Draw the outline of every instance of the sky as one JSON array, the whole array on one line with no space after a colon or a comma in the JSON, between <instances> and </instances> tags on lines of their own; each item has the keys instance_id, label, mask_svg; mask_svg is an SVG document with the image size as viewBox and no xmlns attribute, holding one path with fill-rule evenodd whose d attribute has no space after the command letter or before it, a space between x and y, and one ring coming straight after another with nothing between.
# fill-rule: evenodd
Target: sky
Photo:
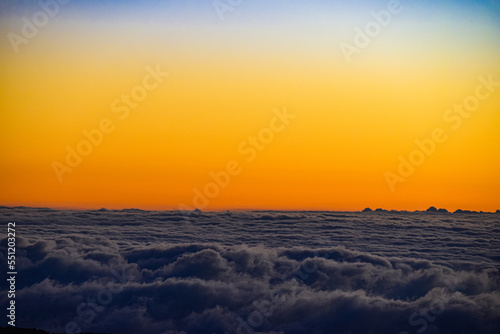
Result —
<instances>
[{"instance_id":1,"label":"sky","mask_svg":"<svg viewBox=\"0 0 500 334\"><path fill-rule=\"evenodd\" d=\"M200 1L54 1L33 2L5 1L0 6L0 205L64 208L134 208L161 210L196 207L204 210L249 209L300 210L360 210L365 207L410 210L436 207L490 211L500 209L500 4L496 1Z\"/></svg>"}]
</instances>

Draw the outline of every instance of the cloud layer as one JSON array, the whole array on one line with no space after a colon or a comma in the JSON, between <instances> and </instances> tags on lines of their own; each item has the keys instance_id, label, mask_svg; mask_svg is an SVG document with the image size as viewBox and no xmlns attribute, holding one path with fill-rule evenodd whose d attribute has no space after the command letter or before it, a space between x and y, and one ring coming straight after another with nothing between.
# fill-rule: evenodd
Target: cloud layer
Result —
<instances>
[{"instance_id":1,"label":"cloud layer","mask_svg":"<svg viewBox=\"0 0 500 334\"><path fill-rule=\"evenodd\" d=\"M18 274L17 283L18 326L40 328L56 332L84 331L118 333L291 333L498 333L500 329L500 282L498 255L490 249L498 244L498 215L465 216L412 214L268 213L198 213L196 218L186 222L180 212L114 211L57 211L45 209L0 208L2 221L16 221ZM2 264L6 262L6 238L0 242ZM0 304L3 308L8 300L2 285ZM424 243L417 247L410 239L414 238Z\"/></svg>"}]
</instances>

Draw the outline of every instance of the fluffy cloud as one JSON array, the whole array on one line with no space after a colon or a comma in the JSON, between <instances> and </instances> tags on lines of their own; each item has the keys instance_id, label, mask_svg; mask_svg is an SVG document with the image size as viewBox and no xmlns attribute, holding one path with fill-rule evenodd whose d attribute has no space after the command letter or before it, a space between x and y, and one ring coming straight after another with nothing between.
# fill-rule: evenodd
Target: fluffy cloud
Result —
<instances>
[{"instance_id":1,"label":"fluffy cloud","mask_svg":"<svg viewBox=\"0 0 500 334\"><path fill-rule=\"evenodd\" d=\"M394 238L385 252L357 250L353 247L317 245L298 246L294 238L296 225L313 227L304 231L310 240L321 240L324 226L331 226L330 231L343 230L345 234L355 233L359 236L374 231L380 234L388 225L413 227L420 222L409 224L409 218L402 214L400 221L380 218L364 231L353 231L347 226L378 217L377 214L335 215L331 213L204 213L189 225L180 220L178 212L116 211L62 211L27 209L2 209L12 214L2 216L3 221L17 221L17 258L18 274L16 301L18 308L18 326L61 332L77 327L83 331L118 333L264 333L268 334L287 333L498 333L500 328L500 277L497 265L492 265L488 245L472 249L475 254L441 260L448 251L437 246L430 252L429 245L415 246L409 240L405 246L416 249L393 252L400 248L401 239ZM435 232L452 222L406 230L424 237ZM283 234L283 241L251 244L253 240L272 236L270 229ZM483 234L470 237L460 235L449 243L465 242L472 243L477 239L491 239L491 235ZM178 239L184 236L184 242L162 241L159 233ZM0 291L0 304L3 308L7 303L6 290ZM5 255L7 243L5 238L0 243L1 257ZM203 230L208 242L199 242L197 233ZM470 264L470 256L483 259L474 265ZM382 248L380 241L364 247ZM230 240L245 237L245 244ZM116 231L113 235L105 233L111 227ZM408 252L417 252L419 256L409 257ZM214 240L225 237L231 242ZM147 241L148 233L155 236Z\"/></svg>"}]
</instances>

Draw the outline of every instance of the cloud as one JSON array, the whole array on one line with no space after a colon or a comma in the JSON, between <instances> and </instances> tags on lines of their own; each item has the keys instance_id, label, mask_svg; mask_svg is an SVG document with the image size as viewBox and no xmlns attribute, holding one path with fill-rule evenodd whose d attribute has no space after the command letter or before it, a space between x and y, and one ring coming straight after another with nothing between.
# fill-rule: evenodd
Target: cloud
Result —
<instances>
[{"instance_id":1,"label":"cloud","mask_svg":"<svg viewBox=\"0 0 500 334\"><path fill-rule=\"evenodd\" d=\"M18 209L17 267L18 273L16 300L18 306L18 326L64 332L67 324L73 321L83 331L118 333L267 333L399 333L403 331L410 333L498 333L500 326L500 277L497 267L489 265L489 254L484 254L484 259L472 267L466 255L462 261L457 256L444 262L438 246L432 251L437 253L426 258L421 248L418 257L407 257L408 250L396 251L401 240L395 239L386 245L386 252L369 252L340 245L329 246L295 245L292 238L278 242L251 244L251 240L263 238L268 231L296 219L296 223L279 231L284 235L295 235L295 225L332 224L347 235L350 228L344 227L349 220L366 219L346 214L340 222L330 222L334 214L280 213L265 213L273 219L262 219L262 213L207 214L193 225L204 224L205 238L246 236L244 230L251 229L252 233L245 237L248 244L232 242L197 242L198 236L186 237L192 230L185 231L185 242L162 241L158 236L146 241L148 233L173 234L175 240L180 239L182 225L179 220L167 218L177 213L104 211L72 212ZM405 217L400 220L389 220L372 222L383 227L409 224ZM427 234L453 222L424 227L418 233ZM8 301L5 289L0 292L0 306L4 307ZM454 237L453 243L472 243L466 236ZM7 239L0 240L1 257L6 253ZM95 235L78 232L93 226ZM380 226L366 226L368 231L380 231ZM105 233L111 226L116 230L115 234ZM485 233L474 238L492 238ZM40 233L29 232L33 225ZM23 219L33 224L26 228ZM141 220L143 225L130 225ZM383 247L375 242L372 247ZM81 218L82 225L75 224ZM280 246L285 241L289 246Z\"/></svg>"}]
</instances>

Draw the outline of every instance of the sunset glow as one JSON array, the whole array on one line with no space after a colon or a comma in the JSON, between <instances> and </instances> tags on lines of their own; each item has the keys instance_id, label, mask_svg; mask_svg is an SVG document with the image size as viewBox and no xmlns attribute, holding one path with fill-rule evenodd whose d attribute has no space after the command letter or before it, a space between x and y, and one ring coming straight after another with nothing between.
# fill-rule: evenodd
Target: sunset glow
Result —
<instances>
[{"instance_id":1,"label":"sunset glow","mask_svg":"<svg viewBox=\"0 0 500 334\"><path fill-rule=\"evenodd\" d=\"M28 42L17 44L7 37L11 31L22 36L23 17L32 18L38 8L14 8L4 12L0 22L1 123L0 162L0 205L66 208L135 208L161 210L198 207L204 210L249 209L302 210L360 210L365 207L410 210L425 209L431 205L442 208L493 211L500 208L500 10L494 1L447 1L439 6L430 1L400 2L398 9L362 49L355 46L356 29L376 20L372 13L389 12L390 5L383 1L362 1L347 5L325 1L247 1L220 17L210 1L174 1L145 6L109 1L104 6L88 2L84 5L65 4ZM435 129L441 129L441 141L428 145L429 153L413 154L419 165L406 177L399 175L400 156L408 161L415 150L425 151L415 141L430 143ZM359 50L347 57L341 47L344 42ZM387 171L405 180L390 185ZM459 113L454 105L465 105Z\"/></svg>"}]
</instances>

